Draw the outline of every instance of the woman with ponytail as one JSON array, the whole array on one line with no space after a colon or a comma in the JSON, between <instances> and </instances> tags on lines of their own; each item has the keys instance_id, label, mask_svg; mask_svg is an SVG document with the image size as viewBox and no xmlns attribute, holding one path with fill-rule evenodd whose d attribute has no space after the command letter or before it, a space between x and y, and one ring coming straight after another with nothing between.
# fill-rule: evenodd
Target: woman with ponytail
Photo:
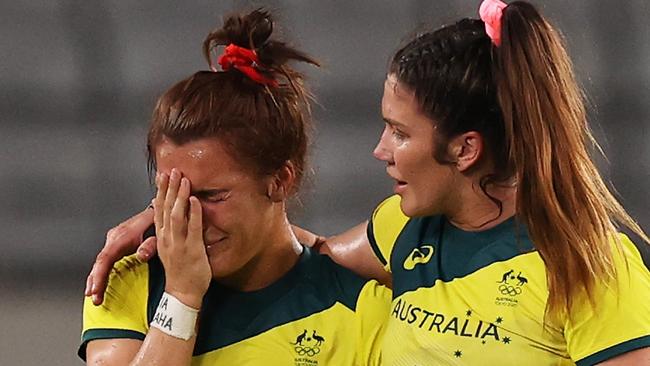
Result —
<instances>
[{"instance_id":1,"label":"woman with ponytail","mask_svg":"<svg viewBox=\"0 0 650 366\"><path fill-rule=\"evenodd\" d=\"M374 155L387 163L387 172L396 182L396 194L377 207L366 229L371 247L392 276L394 299L382 355L388 365L425 364L510 365L633 365L650 364L650 274L638 250L647 250L645 243L638 249L625 235L616 233L622 224L648 242L647 236L607 189L587 151L596 144L588 129L584 104L560 36L529 2L504 3L497 0L485 0L480 7L480 20L465 19L431 33L420 35L398 51L392 60L385 87L382 106L386 127ZM337 245L329 245L336 259ZM394 346L399 338L405 346Z\"/></svg>"},{"instance_id":2,"label":"woman with ponytail","mask_svg":"<svg viewBox=\"0 0 650 366\"><path fill-rule=\"evenodd\" d=\"M398 51L391 60L381 107L386 126L373 155L387 164L387 174L395 180L395 194L377 206L370 220L340 235L312 241L341 264L365 276L392 283L393 299L383 345L383 362L388 365L650 365L650 273L641 255L648 252L648 237L609 191L588 153L598 148L589 130L583 99L560 35L530 3L519 1L506 4L497 0L484 0L479 9L480 19L465 19L431 32L418 35ZM124 240L105 249L88 282L101 285L108 261L129 245ZM125 226L133 239L147 220L140 217ZM636 245L618 230L624 226L641 237Z\"/></svg>"},{"instance_id":3,"label":"woman with ponytail","mask_svg":"<svg viewBox=\"0 0 650 366\"><path fill-rule=\"evenodd\" d=\"M268 12L259 10L227 18L223 27L209 34L202 47L212 71L200 71L177 83L159 98L152 117L147 140L150 166L156 171L157 195L152 204L159 255L144 263L129 255L117 263L109 279L104 303L94 307L89 299L84 303L82 344L78 354L90 365L227 365L276 366L295 365L376 365L379 359L378 341L390 302L390 290L360 277L297 242L286 215L286 202L297 190L304 170L310 121L308 99L302 76L289 65L290 60L319 65L314 59L272 38L273 22ZM214 63L212 55L219 46L226 46Z\"/></svg>"}]
</instances>

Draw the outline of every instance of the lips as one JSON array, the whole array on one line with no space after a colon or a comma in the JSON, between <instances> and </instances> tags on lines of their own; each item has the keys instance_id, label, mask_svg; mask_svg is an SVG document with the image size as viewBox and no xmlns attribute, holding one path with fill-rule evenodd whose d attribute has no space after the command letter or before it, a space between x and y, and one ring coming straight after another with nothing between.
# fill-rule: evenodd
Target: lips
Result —
<instances>
[{"instance_id":1,"label":"lips","mask_svg":"<svg viewBox=\"0 0 650 366\"><path fill-rule=\"evenodd\" d=\"M225 240L228 237L223 237L216 240L210 241L206 241L206 242L205 246L207 250L211 249Z\"/></svg>"},{"instance_id":2,"label":"lips","mask_svg":"<svg viewBox=\"0 0 650 366\"><path fill-rule=\"evenodd\" d=\"M395 181L394 190L395 193L399 193L403 191L408 183L407 182L400 179L390 172L388 168L387 169L387 174Z\"/></svg>"},{"instance_id":3,"label":"lips","mask_svg":"<svg viewBox=\"0 0 650 366\"><path fill-rule=\"evenodd\" d=\"M396 181L395 186L394 184L393 190L395 194L399 194L403 193L406 188L407 184L407 183L399 181Z\"/></svg>"}]
</instances>

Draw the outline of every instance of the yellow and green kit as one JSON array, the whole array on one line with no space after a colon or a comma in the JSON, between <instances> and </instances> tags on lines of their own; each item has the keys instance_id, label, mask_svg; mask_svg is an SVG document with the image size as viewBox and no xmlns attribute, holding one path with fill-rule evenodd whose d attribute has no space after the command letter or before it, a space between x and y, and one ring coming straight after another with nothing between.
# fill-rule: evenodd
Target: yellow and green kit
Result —
<instances>
[{"instance_id":1,"label":"yellow and green kit","mask_svg":"<svg viewBox=\"0 0 650 366\"><path fill-rule=\"evenodd\" d=\"M266 288L251 292L240 292L212 282L205 296L199 316L199 328L191 365L325 366L330 365L379 365L381 336L388 316L391 296L390 291L376 282L363 279L328 259L305 248L298 262L287 274ZM78 354L84 360L87 343L94 340L124 338L144 340L165 286L164 268L157 257L146 263L139 262L133 255L118 262L111 273L104 303L95 307L87 298L84 305L82 343Z\"/></svg>"},{"instance_id":2,"label":"yellow and green kit","mask_svg":"<svg viewBox=\"0 0 650 366\"><path fill-rule=\"evenodd\" d=\"M393 277L393 298L383 344L383 363L390 366L457 365L592 365L632 350L650 346L650 273L641 253L647 250L647 245L635 246L624 234L620 235L623 251L613 250L618 279L615 284L597 284L594 295L597 302L594 307L587 301L576 303L569 317L551 322L545 315L548 293L545 265L529 238L525 227L512 218L488 230L469 232L455 227L442 216L407 218L400 209L400 197L394 196L384 201L375 211L368 226L368 235L375 253Z\"/></svg>"}]
</instances>

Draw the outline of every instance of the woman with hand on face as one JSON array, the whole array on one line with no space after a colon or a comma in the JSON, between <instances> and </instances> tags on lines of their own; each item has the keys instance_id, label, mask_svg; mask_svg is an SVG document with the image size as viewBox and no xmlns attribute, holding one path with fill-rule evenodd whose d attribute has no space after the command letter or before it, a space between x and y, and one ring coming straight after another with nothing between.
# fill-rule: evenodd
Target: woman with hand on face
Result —
<instances>
[{"instance_id":1,"label":"woman with hand on face","mask_svg":"<svg viewBox=\"0 0 650 366\"><path fill-rule=\"evenodd\" d=\"M589 131L583 99L560 35L530 3L519 1L508 4L494 0L481 3L480 19L465 19L414 38L393 56L384 88L382 111L386 127L373 154L387 164L387 173L395 182L395 195L379 205L369 220L345 233L319 241L321 248L338 262L365 276L392 282L393 298L383 349L383 363L390 365L593 365L650 365L650 273L642 257L649 246L634 244L617 229L625 225L648 243L648 238L608 190L587 152L595 143ZM107 267L117 253L138 240L108 242L88 280L99 295ZM137 238L151 219L151 212L144 212L127 226L128 238ZM153 248L145 244L145 253Z\"/></svg>"},{"instance_id":2,"label":"woman with hand on face","mask_svg":"<svg viewBox=\"0 0 650 366\"><path fill-rule=\"evenodd\" d=\"M268 13L258 10L246 15L228 17L223 27L208 35L203 49L212 67L211 52L218 46L227 46L218 61L224 71L199 71L162 94L154 111L148 135L149 163L156 171L157 192L153 206L158 255L144 263L129 255L117 263L110 277L102 306L94 306L88 298L84 306L84 327L79 355L89 364L116 365L374 365L380 360L377 344L390 303L390 291L374 282L365 280L302 245L296 239L287 220L286 201L296 192L305 166L309 110L301 75L289 67L288 60L318 64L301 52L271 38L273 23Z\"/></svg>"}]
</instances>

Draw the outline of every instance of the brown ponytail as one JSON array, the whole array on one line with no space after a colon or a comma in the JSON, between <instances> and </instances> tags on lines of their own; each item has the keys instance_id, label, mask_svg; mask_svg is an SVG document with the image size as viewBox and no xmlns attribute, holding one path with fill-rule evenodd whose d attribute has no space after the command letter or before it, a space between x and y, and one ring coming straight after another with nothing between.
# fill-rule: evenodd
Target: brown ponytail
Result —
<instances>
[{"instance_id":1,"label":"brown ponytail","mask_svg":"<svg viewBox=\"0 0 650 366\"><path fill-rule=\"evenodd\" d=\"M553 317L568 314L576 298L585 293L593 305L593 290L597 280L608 282L616 277L611 242L619 223L629 228L646 241L650 240L609 191L589 155L588 148L598 146L588 127L583 97L575 79L571 63L560 36L532 5L518 1L510 4L503 11L500 47L493 47L494 54L493 73L497 88L498 101L503 115L506 144L509 148L507 158L514 171L518 183L517 198L517 214L527 226L531 239L545 263L549 289L548 312ZM616 247L620 250L620 243L615 239Z\"/></svg>"}]
</instances>

